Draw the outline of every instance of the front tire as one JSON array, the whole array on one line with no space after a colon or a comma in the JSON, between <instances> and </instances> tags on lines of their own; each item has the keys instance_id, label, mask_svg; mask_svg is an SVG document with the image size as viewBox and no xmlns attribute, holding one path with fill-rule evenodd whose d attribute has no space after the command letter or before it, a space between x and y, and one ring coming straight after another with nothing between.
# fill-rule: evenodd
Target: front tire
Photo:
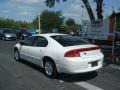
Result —
<instances>
[{"instance_id":1,"label":"front tire","mask_svg":"<svg viewBox=\"0 0 120 90\"><path fill-rule=\"evenodd\" d=\"M48 76L50 78L56 78L58 73L57 74L57 69L55 63L54 62L50 60L46 60L44 63L44 71L47 77Z\"/></svg>"},{"instance_id":2,"label":"front tire","mask_svg":"<svg viewBox=\"0 0 120 90\"><path fill-rule=\"evenodd\" d=\"M14 58L16 61L20 61L21 60L20 55L18 49L15 49L14 52Z\"/></svg>"},{"instance_id":3,"label":"front tire","mask_svg":"<svg viewBox=\"0 0 120 90\"><path fill-rule=\"evenodd\" d=\"M5 37L3 37L2 40L5 41Z\"/></svg>"}]
</instances>

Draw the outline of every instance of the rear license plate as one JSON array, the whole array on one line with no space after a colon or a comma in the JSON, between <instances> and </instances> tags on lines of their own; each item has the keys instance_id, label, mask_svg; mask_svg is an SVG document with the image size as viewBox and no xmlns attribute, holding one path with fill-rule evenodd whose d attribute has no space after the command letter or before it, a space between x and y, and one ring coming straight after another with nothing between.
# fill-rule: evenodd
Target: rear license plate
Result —
<instances>
[{"instance_id":1,"label":"rear license plate","mask_svg":"<svg viewBox=\"0 0 120 90\"><path fill-rule=\"evenodd\" d=\"M95 62L91 62L91 66L94 67L94 66L98 66L98 61L93 61Z\"/></svg>"}]
</instances>

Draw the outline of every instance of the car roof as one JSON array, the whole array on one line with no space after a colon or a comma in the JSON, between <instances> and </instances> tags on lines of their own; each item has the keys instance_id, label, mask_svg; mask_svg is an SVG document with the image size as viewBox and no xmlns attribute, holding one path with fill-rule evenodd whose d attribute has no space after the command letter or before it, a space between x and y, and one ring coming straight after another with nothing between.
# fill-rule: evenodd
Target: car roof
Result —
<instances>
[{"instance_id":1,"label":"car roof","mask_svg":"<svg viewBox=\"0 0 120 90\"><path fill-rule=\"evenodd\" d=\"M49 36L47 37L58 35L67 35L67 34L55 33L47 33L43 34L37 34L33 36Z\"/></svg>"}]
</instances>

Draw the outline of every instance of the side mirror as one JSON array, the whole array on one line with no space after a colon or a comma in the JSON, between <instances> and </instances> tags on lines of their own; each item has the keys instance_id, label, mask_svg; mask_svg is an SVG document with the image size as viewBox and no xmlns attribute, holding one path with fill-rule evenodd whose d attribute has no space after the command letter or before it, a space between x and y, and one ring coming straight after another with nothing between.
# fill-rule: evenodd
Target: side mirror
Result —
<instances>
[{"instance_id":1,"label":"side mirror","mask_svg":"<svg viewBox=\"0 0 120 90\"><path fill-rule=\"evenodd\" d=\"M19 41L20 45L24 45L24 42L20 42Z\"/></svg>"}]
</instances>

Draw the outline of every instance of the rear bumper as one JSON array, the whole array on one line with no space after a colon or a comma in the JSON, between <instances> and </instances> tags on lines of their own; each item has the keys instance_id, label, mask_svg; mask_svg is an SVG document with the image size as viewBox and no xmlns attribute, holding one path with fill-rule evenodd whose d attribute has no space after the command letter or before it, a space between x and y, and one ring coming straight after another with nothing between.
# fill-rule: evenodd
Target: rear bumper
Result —
<instances>
[{"instance_id":1,"label":"rear bumper","mask_svg":"<svg viewBox=\"0 0 120 90\"><path fill-rule=\"evenodd\" d=\"M103 59L104 57L102 53L101 55L93 58L81 59L80 58L72 59L66 58L66 61L64 65L58 65L58 71L61 73L70 73L68 74L82 73L94 71L100 69L103 65ZM93 64L96 60L97 64L93 66Z\"/></svg>"}]
</instances>

